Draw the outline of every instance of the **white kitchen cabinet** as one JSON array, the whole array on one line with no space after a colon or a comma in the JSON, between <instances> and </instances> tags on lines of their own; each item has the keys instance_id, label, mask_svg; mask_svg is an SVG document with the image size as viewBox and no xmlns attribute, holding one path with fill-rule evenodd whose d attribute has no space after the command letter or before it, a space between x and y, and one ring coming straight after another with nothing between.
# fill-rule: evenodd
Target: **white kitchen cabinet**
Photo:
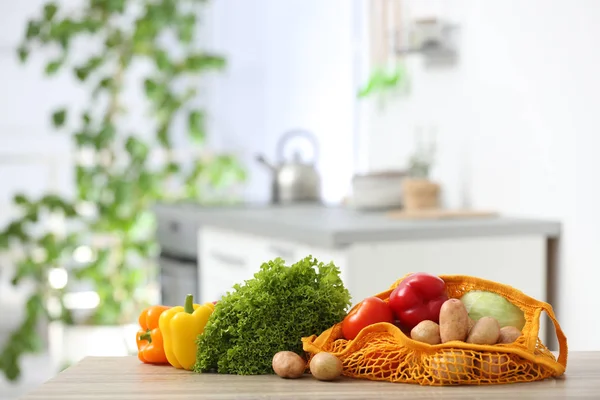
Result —
<instances>
[{"instance_id":1,"label":"white kitchen cabinet","mask_svg":"<svg viewBox=\"0 0 600 400\"><path fill-rule=\"evenodd\" d=\"M230 290L235 283L241 283L252 276L259 268L263 254L259 249L260 241L254 238L234 232L217 229L204 229L198 234L199 248L199 272L198 277L200 302L214 301Z\"/></svg>"},{"instance_id":2,"label":"white kitchen cabinet","mask_svg":"<svg viewBox=\"0 0 600 400\"><path fill-rule=\"evenodd\" d=\"M233 284L249 278L258 270L262 262L281 256L289 265L310 254L324 262L333 261L341 270L342 279L352 296L353 305L368 296L387 290L393 282L408 273L422 271L437 275L469 275L492 280L510 285L537 299L546 300L547 273L546 252L546 238L541 235L524 235L412 240L373 242L361 242L337 248L320 247L208 226L204 226L200 231L199 284L202 301L211 301L230 290ZM545 335L545 325L541 334Z\"/></svg>"}]
</instances>

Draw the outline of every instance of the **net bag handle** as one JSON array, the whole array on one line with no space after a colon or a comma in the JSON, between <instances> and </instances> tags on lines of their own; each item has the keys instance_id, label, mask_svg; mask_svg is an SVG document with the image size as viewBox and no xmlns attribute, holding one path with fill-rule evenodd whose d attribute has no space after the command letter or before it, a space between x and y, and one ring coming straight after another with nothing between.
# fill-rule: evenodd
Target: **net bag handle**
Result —
<instances>
[{"instance_id":1,"label":"net bag handle","mask_svg":"<svg viewBox=\"0 0 600 400\"><path fill-rule=\"evenodd\" d=\"M544 310L554 325L555 331L559 346L559 354L557 362L566 368L567 363L568 351L567 339L558 322L555 315L552 307L550 304L540 301L539 302L539 307L536 311L534 317L538 322L537 327L537 331L535 337L537 343L537 337L539 333L539 321L541 316L541 312ZM535 343L532 344L535 346Z\"/></svg>"}]
</instances>

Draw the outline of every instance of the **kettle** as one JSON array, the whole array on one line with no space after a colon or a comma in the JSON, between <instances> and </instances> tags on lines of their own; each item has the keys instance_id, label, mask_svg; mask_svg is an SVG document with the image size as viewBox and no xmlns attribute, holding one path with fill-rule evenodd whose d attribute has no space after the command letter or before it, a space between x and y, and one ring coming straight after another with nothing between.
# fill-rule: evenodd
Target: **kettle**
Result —
<instances>
[{"instance_id":1,"label":"kettle","mask_svg":"<svg viewBox=\"0 0 600 400\"><path fill-rule=\"evenodd\" d=\"M299 130L294 130L284 133L278 142L277 147L278 164L273 164L267 161L264 156L260 155L256 157L257 161L266 166L272 172L271 195L271 202L274 204L286 204L304 202L320 202L321 192L321 180L315 166L318 156L318 147L316 138L309 131ZM314 159L310 162L303 162L298 152L295 152L292 159L288 161L284 160L284 152L290 140L299 137L306 139L311 143L313 149Z\"/></svg>"}]
</instances>

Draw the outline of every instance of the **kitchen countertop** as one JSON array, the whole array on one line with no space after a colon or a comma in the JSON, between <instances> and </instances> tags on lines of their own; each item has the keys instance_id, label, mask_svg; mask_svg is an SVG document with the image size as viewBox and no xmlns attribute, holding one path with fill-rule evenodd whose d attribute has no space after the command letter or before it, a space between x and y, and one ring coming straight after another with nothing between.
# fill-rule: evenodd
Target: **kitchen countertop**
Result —
<instances>
[{"instance_id":1,"label":"kitchen countertop","mask_svg":"<svg viewBox=\"0 0 600 400\"><path fill-rule=\"evenodd\" d=\"M160 205L155 208L156 212L166 217L188 221L192 219L197 226L210 226L258 235L322 246L339 247L359 242L372 242L445 238L514 235L538 235L554 237L559 236L561 227L560 222L499 216L495 217L436 220L403 220L391 218L386 212L362 212L346 208L311 205L278 206L260 205L203 208L189 204L175 205Z\"/></svg>"},{"instance_id":2,"label":"kitchen countertop","mask_svg":"<svg viewBox=\"0 0 600 400\"><path fill-rule=\"evenodd\" d=\"M563 377L536 382L486 386L431 387L408 384L398 384L346 378L333 382L319 382L308 375L296 380L282 379L274 375L252 376L240 376L192 373L167 366L155 366L143 364L135 357L97 357L87 358L55 377L24 397L25 400L80 399L94 400L109 399L130 400L245 399L261 398L294 399L340 399L399 398L472 399L505 399L512 398L545 399L578 397L597 398L600 391L600 352L570 352L567 370Z\"/></svg>"}]
</instances>

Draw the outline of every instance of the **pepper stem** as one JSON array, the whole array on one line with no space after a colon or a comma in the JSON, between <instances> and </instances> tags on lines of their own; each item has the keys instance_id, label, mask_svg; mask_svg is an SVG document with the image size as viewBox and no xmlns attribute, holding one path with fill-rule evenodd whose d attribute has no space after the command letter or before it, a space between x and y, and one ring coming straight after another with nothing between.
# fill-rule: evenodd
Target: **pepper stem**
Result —
<instances>
[{"instance_id":1,"label":"pepper stem","mask_svg":"<svg viewBox=\"0 0 600 400\"><path fill-rule=\"evenodd\" d=\"M142 340L149 341L147 342L152 343L152 338L149 330L145 333L140 335L139 339Z\"/></svg>"},{"instance_id":2,"label":"pepper stem","mask_svg":"<svg viewBox=\"0 0 600 400\"><path fill-rule=\"evenodd\" d=\"M187 313L191 314L194 312L193 305L193 296L192 294L188 294L186 297L185 301L184 310Z\"/></svg>"}]
</instances>

